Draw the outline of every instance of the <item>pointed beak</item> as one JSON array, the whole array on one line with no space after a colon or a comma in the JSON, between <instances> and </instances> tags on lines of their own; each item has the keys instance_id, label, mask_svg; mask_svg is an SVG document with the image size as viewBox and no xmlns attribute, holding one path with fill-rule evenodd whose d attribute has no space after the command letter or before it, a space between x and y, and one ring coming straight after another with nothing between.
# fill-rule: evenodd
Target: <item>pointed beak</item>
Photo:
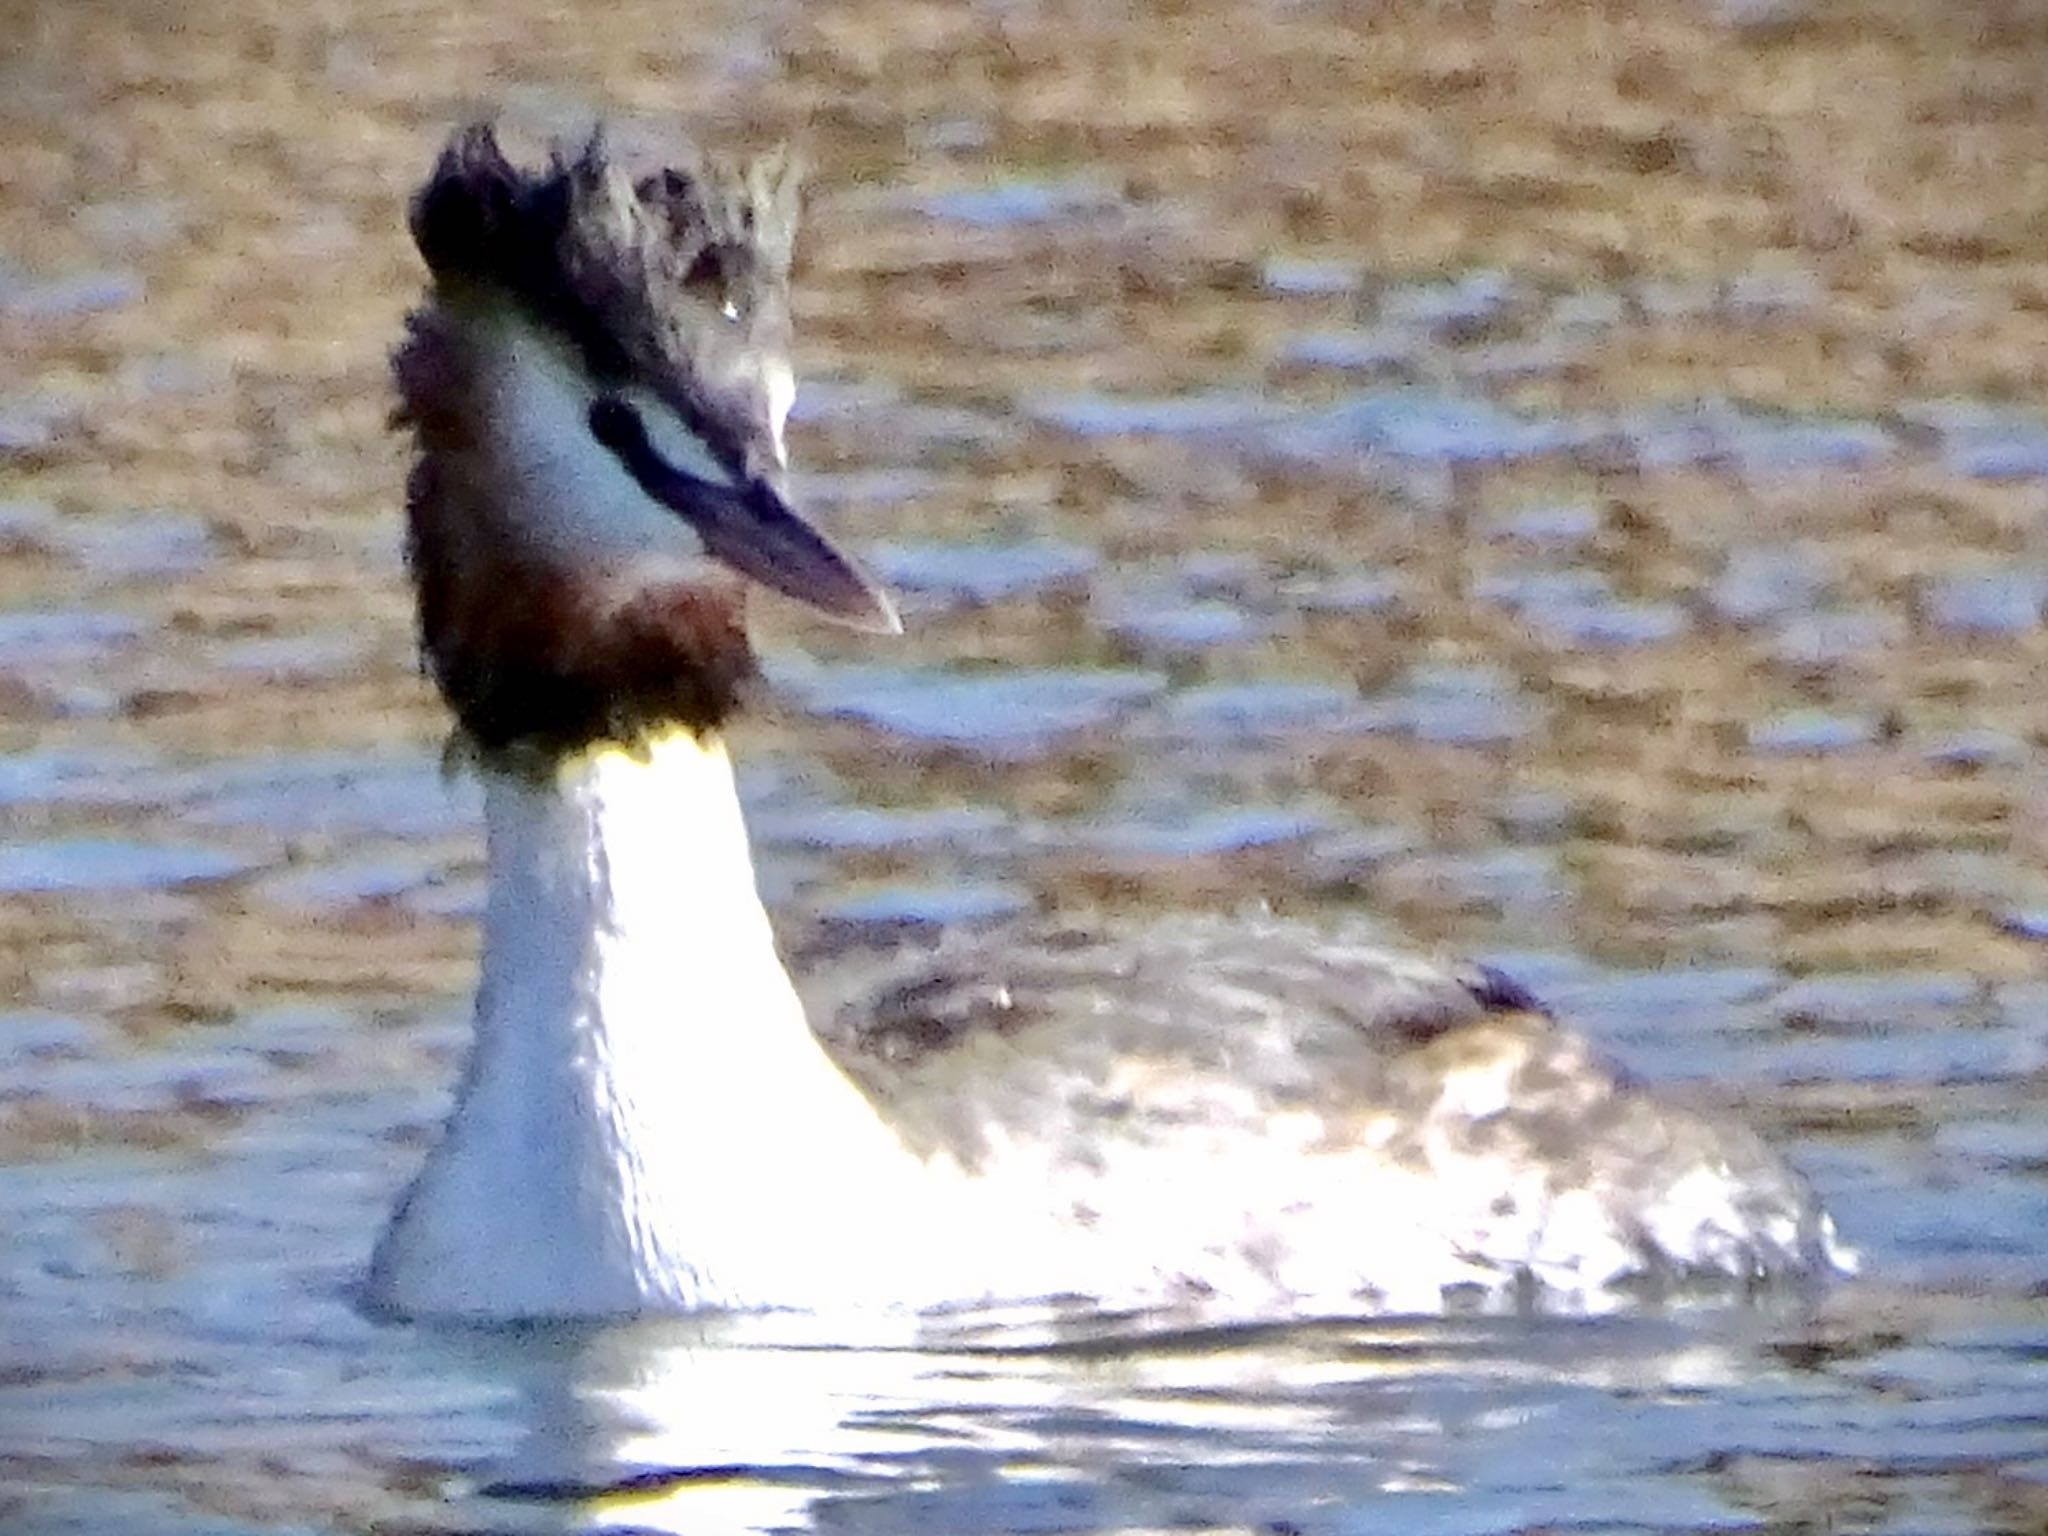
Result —
<instances>
[{"instance_id":1,"label":"pointed beak","mask_svg":"<svg viewBox=\"0 0 2048 1536\"><path fill-rule=\"evenodd\" d=\"M900 635L903 626L892 600L868 572L792 509L775 489L757 479L736 492L693 491L688 511L663 498L692 524L712 556L741 574L859 630Z\"/></svg>"},{"instance_id":2,"label":"pointed beak","mask_svg":"<svg viewBox=\"0 0 2048 1536\"><path fill-rule=\"evenodd\" d=\"M874 633L897 634L903 626L892 601L871 575L793 509L777 489L757 477L733 477L702 443L693 444L684 468L656 448L638 411L623 401L605 397L592 405L588 419L593 436L616 456L646 494L681 517L698 536L708 554L737 573L853 627Z\"/></svg>"}]
</instances>

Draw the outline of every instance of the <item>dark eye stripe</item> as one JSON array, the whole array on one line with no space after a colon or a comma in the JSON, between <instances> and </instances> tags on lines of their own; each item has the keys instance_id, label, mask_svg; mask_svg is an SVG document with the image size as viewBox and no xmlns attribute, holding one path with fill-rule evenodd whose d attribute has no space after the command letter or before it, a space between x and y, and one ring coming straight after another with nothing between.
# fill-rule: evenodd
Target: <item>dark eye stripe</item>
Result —
<instances>
[{"instance_id":1,"label":"dark eye stripe","mask_svg":"<svg viewBox=\"0 0 2048 1536\"><path fill-rule=\"evenodd\" d=\"M784 502L772 487L756 479L717 486L669 464L651 442L640 415L630 404L610 395L593 401L587 416L590 431L650 497L685 520L698 534L707 553L739 573L816 608L882 632L897 632L901 626L886 596L861 569Z\"/></svg>"},{"instance_id":2,"label":"dark eye stripe","mask_svg":"<svg viewBox=\"0 0 2048 1536\"><path fill-rule=\"evenodd\" d=\"M719 488L690 471L689 465L671 463L651 441L641 414L617 396L600 396L589 408L587 422L593 437L619 460L621 464L647 494L665 502L673 500L678 482L709 488ZM704 450L715 459L721 459L706 441Z\"/></svg>"},{"instance_id":3,"label":"dark eye stripe","mask_svg":"<svg viewBox=\"0 0 2048 1536\"><path fill-rule=\"evenodd\" d=\"M634 466L636 460L654 455L644 425L636 410L614 396L601 396L590 405L587 418L589 429L598 442L621 460L637 480L643 477Z\"/></svg>"}]
</instances>

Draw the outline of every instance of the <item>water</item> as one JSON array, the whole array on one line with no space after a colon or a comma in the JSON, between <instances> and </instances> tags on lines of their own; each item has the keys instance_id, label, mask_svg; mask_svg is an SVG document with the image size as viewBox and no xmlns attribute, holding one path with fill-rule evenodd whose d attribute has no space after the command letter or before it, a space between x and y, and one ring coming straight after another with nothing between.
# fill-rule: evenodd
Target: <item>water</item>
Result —
<instances>
[{"instance_id":1,"label":"water","mask_svg":"<svg viewBox=\"0 0 2048 1536\"><path fill-rule=\"evenodd\" d=\"M873 0L692 19L636 1L589 13L515 1L468 21L412 4L344 16L242 5L170 28L148 8L44 8L0 69L9 162L0 315L13 368L0 400L0 976L0 1531L7 1535L626 1530L924 1532L2038 1531L2048 1519L2048 892L2039 694L2048 408L2028 394L2048 341L2037 254L2039 36L1916 11L1839 68L1846 19L1731 26L1709 10L1646 6L1626 29L1575 10L1439 7L1357 23L1329 8L966 11L916 28ZM792 422L801 498L907 594L902 641L850 636L760 603L775 709L738 744L767 896L790 937L817 954L1015 914L1256 909L1352 917L1501 964L1664 1091L1764 1129L1823 1189L1865 1272L1820 1292L1621 1318L1336 1319L1233 1328L1182 1317L705 1320L497 1337L372 1324L350 1302L371 1241L438 1121L463 1040L481 874L474 794L411 659L382 358L417 278L398 226L455 81L553 123L617 102L804 141L816 167L799 313L809 373Z\"/></svg>"}]
</instances>

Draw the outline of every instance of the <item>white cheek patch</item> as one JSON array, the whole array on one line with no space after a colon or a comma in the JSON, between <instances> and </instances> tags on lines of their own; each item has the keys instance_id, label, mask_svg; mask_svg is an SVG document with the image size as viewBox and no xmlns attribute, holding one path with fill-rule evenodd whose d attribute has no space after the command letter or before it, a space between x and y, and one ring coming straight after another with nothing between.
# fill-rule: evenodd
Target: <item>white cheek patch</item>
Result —
<instances>
[{"instance_id":1,"label":"white cheek patch","mask_svg":"<svg viewBox=\"0 0 2048 1536\"><path fill-rule=\"evenodd\" d=\"M702 551L696 536L683 519L648 496L611 451L592 434L588 415L595 396L584 369L564 348L525 323L508 320L490 332L493 341L490 426L517 494L502 498L495 511L519 537L556 558L584 561L664 555L692 557ZM650 442L679 470L725 486L732 479L722 466L705 467L709 449L661 406L660 415L642 414Z\"/></svg>"},{"instance_id":2,"label":"white cheek patch","mask_svg":"<svg viewBox=\"0 0 2048 1536\"><path fill-rule=\"evenodd\" d=\"M785 363L773 363L766 369L766 380L769 427L778 463L787 468L788 459L785 438L785 424L797 394L793 370Z\"/></svg>"},{"instance_id":3,"label":"white cheek patch","mask_svg":"<svg viewBox=\"0 0 2048 1536\"><path fill-rule=\"evenodd\" d=\"M649 392L642 390L626 390L619 396L640 418L650 444L663 461L677 472L699 482L725 489L735 488L737 478L703 439L690 429L670 407Z\"/></svg>"}]
</instances>

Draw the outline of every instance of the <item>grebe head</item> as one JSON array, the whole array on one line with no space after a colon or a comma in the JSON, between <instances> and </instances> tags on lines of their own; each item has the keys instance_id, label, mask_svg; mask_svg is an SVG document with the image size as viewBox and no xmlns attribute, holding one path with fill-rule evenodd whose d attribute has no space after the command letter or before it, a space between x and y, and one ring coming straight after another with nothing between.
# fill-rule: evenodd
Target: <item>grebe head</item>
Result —
<instances>
[{"instance_id":1,"label":"grebe head","mask_svg":"<svg viewBox=\"0 0 2048 1536\"><path fill-rule=\"evenodd\" d=\"M409 549L426 662L468 737L486 752L537 746L552 756L608 741L630 745L676 724L702 732L724 719L753 670L741 616L745 583L757 582L857 626L894 631L898 620L885 594L787 502L784 424L791 402L789 279L797 180L786 155L736 164L695 156L637 173L617 162L601 137L532 171L511 164L486 124L457 131L412 206L411 230L433 280L395 359L401 423L414 428L420 456L409 486Z\"/></svg>"}]
</instances>

